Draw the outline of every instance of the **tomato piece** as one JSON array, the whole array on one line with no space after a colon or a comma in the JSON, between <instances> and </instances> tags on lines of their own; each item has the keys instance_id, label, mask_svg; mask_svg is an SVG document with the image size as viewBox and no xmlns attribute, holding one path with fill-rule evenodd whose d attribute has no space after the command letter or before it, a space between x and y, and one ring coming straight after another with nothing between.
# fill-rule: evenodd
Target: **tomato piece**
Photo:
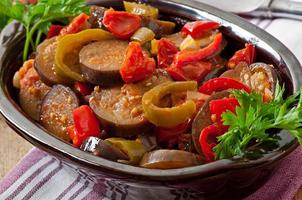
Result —
<instances>
[{"instance_id":1,"label":"tomato piece","mask_svg":"<svg viewBox=\"0 0 302 200\"><path fill-rule=\"evenodd\" d=\"M227 99L222 99L212 100L209 102L210 110L211 114L215 115L216 121L218 124L222 124L222 113L223 113L229 110L230 111L234 113L237 106L239 106L239 103L237 99L235 98L225 98Z\"/></svg>"},{"instance_id":2,"label":"tomato piece","mask_svg":"<svg viewBox=\"0 0 302 200\"><path fill-rule=\"evenodd\" d=\"M152 58L147 57L147 55L144 55L142 48L138 42L130 42L126 53L126 57L124 61L120 70L120 74L121 74L123 80L127 83L129 83L139 81L144 79L152 74L155 70L156 64L154 59Z\"/></svg>"},{"instance_id":3,"label":"tomato piece","mask_svg":"<svg viewBox=\"0 0 302 200\"><path fill-rule=\"evenodd\" d=\"M158 65L159 68L165 68L169 67L172 63L175 55L178 51L177 47L176 46L173 42L168 39L164 38L163 38L158 41L158 51L157 55Z\"/></svg>"},{"instance_id":4,"label":"tomato piece","mask_svg":"<svg viewBox=\"0 0 302 200\"><path fill-rule=\"evenodd\" d=\"M93 86L90 84L89 83L76 81L74 85L74 87L78 92L84 96L90 95L91 94L93 90Z\"/></svg>"},{"instance_id":5,"label":"tomato piece","mask_svg":"<svg viewBox=\"0 0 302 200\"><path fill-rule=\"evenodd\" d=\"M63 28L63 26L59 25L51 25L47 34L47 39L49 39L56 36L60 34L60 32Z\"/></svg>"},{"instance_id":6,"label":"tomato piece","mask_svg":"<svg viewBox=\"0 0 302 200\"><path fill-rule=\"evenodd\" d=\"M214 38L213 42L211 43L207 46L201 49L197 50L186 51L182 51L177 53L174 59L174 63L176 67L184 66L185 65L199 61L208 57L212 55L219 50L221 42L222 42L222 34L220 33L218 33Z\"/></svg>"},{"instance_id":7,"label":"tomato piece","mask_svg":"<svg viewBox=\"0 0 302 200\"><path fill-rule=\"evenodd\" d=\"M194 22L190 22L185 24L183 28L181 29L181 33L185 36L190 35L195 39L197 39L201 37L207 32L211 30L219 28L220 24L216 22L212 21L196 21Z\"/></svg>"},{"instance_id":8,"label":"tomato piece","mask_svg":"<svg viewBox=\"0 0 302 200\"><path fill-rule=\"evenodd\" d=\"M172 148L178 141L178 137L182 134L188 132L186 131L190 128L192 121L193 120L188 120L185 122L180 124L173 127L156 127L155 130L155 134L157 138L158 143L167 145L169 147L167 148Z\"/></svg>"},{"instance_id":9,"label":"tomato piece","mask_svg":"<svg viewBox=\"0 0 302 200\"><path fill-rule=\"evenodd\" d=\"M74 18L70 24L65 27L60 31L60 35L63 35L77 33L87 28L87 21L89 18L88 14L82 13L81 14Z\"/></svg>"},{"instance_id":10,"label":"tomato piece","mask_svg":"<svg viewBox=\"0 0 302 200\"><path fill-rule=\"evenodd\" d=\"M204 62L200 61L198 62L192 63L179 67L178 68L173 65L171 67L167 68L167 72L169 73L172 78L178 81L184 81L193 80L200 81L210 72L212 68L212 64L208 62Z\"/></svg>"},{"instance_id":11,"label":"tomato piece","mask_svg":"<svg viewBox=\"0 0 302 200\"><path fill-rule=\"evenodd\" d=\"M229 78L224 77L220 77L218 78L214 78L209 80L202 85L200 86L199 91L202 93L210 95L214 92L217 92L229 89L233 89L244 90L249 93L251 92L250 88L244 84L236 80Z\"/></svg>"},{"instance_id":12,"label":"tomato piece","mask_svg":"<svg viewBox=\"0 0 302 200\"><path fill-rule=\"evenodd\" d=\"M245 43L245 48L242 49L235 52L235 54L231 57L227 63L227 67L231 68L235 68L235 66L241 62L245 62L249 65L253 63L255 58L255 46L253 44L247 43L246 45Z\"/></svg>"},{"instance_id":13,"label":"tomato piece","mask_svg":"<svg viewBox=\"0 0 302 200\"><path fill-rule=\"evenodd\" d=\"M91 136L98 137L100 137L101 132L100 125L98 120L89 106L85 105L84 105L75 109L73 112L74 127L69 127L67 131L70 137L73 141L73 144L77 147L79 147L85 139Z\"/></svg>"},{"instance_id":14,"label":"tomato piece","mask_svg":"<svg viewBox=\"0 0 302 200\"><path fill-rule=\"evenodd\" d=\"M209 162L214 161L215 157L215 152L214 154L213 149L217 144L217 137L222 135L227 131L223 129L215 124L212 124L202 130L200 134L199 141L201 148L207 162Z\"/></svg>"},{"instance_id":15,"label":"tomato piece","mask_svg":"<svg viewBox=\"0 0 302 200\"><path fill-rule=\"evenodd\" d=\"M116 37L122 39L129 39L141 26L141 18L137 15L133 14L123 11L115 11L111 9L106 11L105 12L103 22L104 26Z\"/></svg>"}]
</instances>

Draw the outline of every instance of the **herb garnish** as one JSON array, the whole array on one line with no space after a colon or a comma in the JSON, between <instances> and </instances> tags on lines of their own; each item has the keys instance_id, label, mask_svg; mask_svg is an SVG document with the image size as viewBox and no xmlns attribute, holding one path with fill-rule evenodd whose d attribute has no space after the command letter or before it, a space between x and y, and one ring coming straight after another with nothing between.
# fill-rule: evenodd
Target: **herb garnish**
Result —
<instances>
[{"instance_id":1,"label":"herb garnish","mask_svg":"<svg viewBox=\"0 0 302 200\"><path fill-rule=\"evenodd\" d=\"M85 0L40 0L35 4L23 4L18 1L13 3L13 0L0 0L0 15L4 15L19 22L24 26L26 34L26 38L23 53L23 60L27 59L30 46L34 51L39 43L43 33L46 34L51 23L51 22L61 20L78 15L83 12L88 12L90 8L86 5Z\"/></svg>"},{"instance_id":2,"label":"herb garnish","mask_svg":"<svg viewBox=\"0 0 302 200\"><path fill-rule=\"evenodd\" d=\"M283 129L288 131L292 135L297 138L300 144L302 144L302 86L299 91L285 99L283 97L284 91L284 87L281 87L277 82L274 100L268 103L263 102L262 96L254 92L250 94L244 91L234 90L232 93L239 102L240 106L236 107L236 114L229 111L222 114L222 117L224 121L224 125L229 125L230 127L226 133L218 138L218 145L213 148L216 155L216 159L221 159L230 158L234 156L244 156L248 147L251 142L261 143L270 142L277 142L276 135L267 133L267 130L272 129Z\"/></svg>"}]
</instances>

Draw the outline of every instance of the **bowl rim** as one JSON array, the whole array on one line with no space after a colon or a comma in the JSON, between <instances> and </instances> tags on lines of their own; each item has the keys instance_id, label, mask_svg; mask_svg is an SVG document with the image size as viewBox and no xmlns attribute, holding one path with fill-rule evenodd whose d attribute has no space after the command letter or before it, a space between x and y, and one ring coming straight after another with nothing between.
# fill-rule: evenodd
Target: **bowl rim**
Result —
<instances>
[{"instance_id":1,"label":"bowl rim","mask_svg":"<svg viewBox=\"0 0 302 200\"><path fill-rule=\"evenodd\" d=\"M10 97L7 96L8 92L5 86L1 82L0 93L1 98L0 103L0 112L6 120L9 125L25 138L46 151L69 160L90 168L111 172L122 175L146 177L156 180L172 180L192 177L197 175L206 177L211 174L224 173L237 169L243 169L262 165L279 160L294 150L298 146L298 142L294 140L284 149L269 153L262 158L246 162L239 162L235 159L225 159L202 165L192 167L176 169L162 170L147 169L123 164L107 160L87 153L77 149L49 134L31 120L22 114ZM294 91L297 91L299 86L302 82L302 70L297 70L297 66L301 65L295 56L284 45L271 35L254 25L235 15L204 4L199 2L176 0L149 0L148 3L159 6L164 5L173 7L178 6L185 10L191 10L200 13L210 19L221 21L223 26L233 25L239 30L247 32L256 38L260 39L264 48L270 48L282 58L294 82L292 82ZM107 0L100 0L98 1L90 1L89 4L95 4L110 3L113 1ZM1 69L4 59L5 51L2 47L0 50L0 59ZM114 1L114 3L119 3L123 1ZM3 39L3 34L1 33L0 38ZM178 10L173 12L182 12ZM292 66L291 68L287 66Z\"/></svg>"}]
</instances>

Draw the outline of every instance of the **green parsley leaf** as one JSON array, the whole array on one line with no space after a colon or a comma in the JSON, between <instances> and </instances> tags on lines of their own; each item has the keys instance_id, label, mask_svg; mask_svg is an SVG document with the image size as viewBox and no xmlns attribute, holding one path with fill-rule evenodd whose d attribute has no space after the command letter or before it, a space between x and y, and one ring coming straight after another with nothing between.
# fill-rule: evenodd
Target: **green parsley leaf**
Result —
<instances>
[{"instance_id":1,"label":"green parsley leaf","mask_svg":"<svg viewBox=\"0 0 302 200\"><path fill-rule=\"evenodd\" d=\"M23 4L18 1L14 3L10 0L0 0L0 15L6 16L8 18L16 20L24 26L26 34L26 38L23 53L23 59L26 60L31 46L34 51L41 40L42 33L46 33L50 26L51 22L60 20L61 21L67 18L74 17L84 12L87 13L89 12L89 6L87 6L85 0L39 0L35 5L29 4ZM1 27L1 21L0 24Z\"/></svg>"},{"instance_id":2,"label":"green parsley leaf","mask_svg":"<svg viewBox=\"0 0 302 200\"><path fill-rule=\"evenodd\" d=\"M283 129L288 131L292 135L297 138L301 145L302 143L302 94L302 87L299 91L285 99L283 98L285 89L277 83L276 87L274 100L268 103L263 102L261 95L254 92L249 94L244 91L234 90L232 93L239 102L239 106L236 107L236 112L234 113L228 111L222 114L224 125L230 126L229 130L223 135L217 138L219 143L213 149L216 155L216 159L230 158L236 156L244 156L251 143L262 144L268 143L271 144L277 143L279 138L276 135L267 133L269 129Z\"/></svg>"}]
</instances>

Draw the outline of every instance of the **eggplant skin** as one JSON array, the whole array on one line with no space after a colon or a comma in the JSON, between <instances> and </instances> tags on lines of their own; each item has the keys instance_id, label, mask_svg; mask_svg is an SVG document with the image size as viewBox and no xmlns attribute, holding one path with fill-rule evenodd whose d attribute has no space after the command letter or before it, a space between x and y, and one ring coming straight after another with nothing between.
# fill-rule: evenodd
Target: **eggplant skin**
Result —
<instances>
[{"instance_id":1,"label":"eggplant skin","mask_svg":"<svg viewBox=\"0 0 302 200\"><path fill-rule=\"evenodd\" d=\"M204 104L198 112L192 124L192 138L195 148L198 153L202 155L201 146L200 148L199 140L200 134L203 129L208 126L214 123L212 122L211 118L211 114L209 104L210 100L221 99L230 95L230 91L229 90L225 90L220 92L215 93L209 97L209 98Z\"/></svg>"},{"instance_id":2,"label":"eggplant skin","mask_svg":"<svg viewBox=\"0 0 302 200\"><path fill-rule=\"evenodd\" d=\"M71 141L67 133L67 127L73 125L73 116L72 114L73 110L79 106L79 100L75 93L67 86L59 85L54 85L53 87L44 98L41 108L40 117L40 121L43 127L49 131L52 134L66 141Z\"/></svg>"},{"instance_id":3,"label":"eggplant skin","mask_svg":"<svg viewBox=\"0 0 302 200\"><path fill-rule=\"evenodd\" d=\"M104 40L89 44L83 47L79 53L79 57L81 68L82 73L87 81L93 84L97 85L106 86L104 87L120 85L124 82L123 81L120 74L120 69L125 59L128 45L128 41L114 40Z\"/></svg>"},{"instance_id":4,"label":"eggplant skin","mask_svg":"<svg viewBox=\"0 0 302 200\"><path fill-rule=\"evenodd\" d=\"M34 64L34 66L41 80L46 84L50 86L57 84L62 84L67 85L72 84L72 81L68 79L61 77L56 73L54 68L55 62L55 53L57 46L57 37L53 37L55 38L48 39L46 40L37 47L37 52Z\"/></svg>"},{"instance_id":5,"label":"eggplant skin","mask_svg":"<svg viewBox=\"0 0 302 200\"><path fill-rule=\"evenodd\" d=\"M142 97L145 92L158 85L167 81L171 81L171 77L163 70L156 70L156 72L150 77L142 81L135 84L125 84L121 87L105 88L96 87L89 100L89 104L92 109L109 135L114 136L126 138L131 138L140 134L144 132L148 132L153 129L153 125L147 121L144 117L142 106Z\"/></svg>"},{"instance_id":6,"label":"eggplant skin","mask_svg":"<svg viewBox=\"0 0 302 200\"><path fill-rule=\"evenodd\" d=\"M40 112L43 99L50 90L51 88L43 83L41 80L37 80L33 82L32 83L32 84L20 87L19 97L19 101L20 105L25 113L29 115L30 117L36 121L39 121ZM38 77L36 70L32 67L26 74L24 78L27 79L31 79L32 76L36 77L37 75Z\"/></svg>"}]
</instances>

